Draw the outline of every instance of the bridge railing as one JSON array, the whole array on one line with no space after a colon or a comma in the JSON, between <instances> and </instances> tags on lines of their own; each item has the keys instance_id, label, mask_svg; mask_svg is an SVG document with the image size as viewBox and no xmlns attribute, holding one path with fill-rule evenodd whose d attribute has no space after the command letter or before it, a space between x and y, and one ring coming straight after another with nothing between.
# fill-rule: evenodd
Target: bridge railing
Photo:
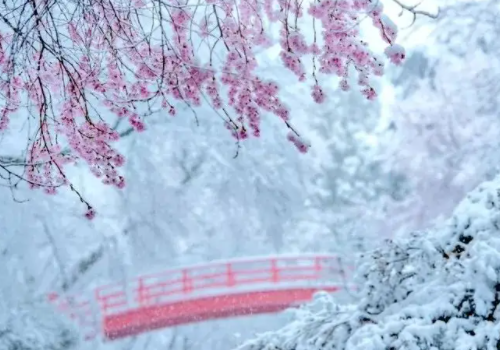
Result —
<instances>
[{"instance_id":1,"label":"bridge railing","mask_svg":"<svg viewBox=\"0 0 500 350\"><path fill-rule=\"evenodd\" d=\"M55 293L50 293L48 296L48 301L54 305L63 314L67 316L78 324L85 339L92 339L101 333L101 328L100 330L99 310L95 310L95 303L90 299L84 295L74 295L62 298Z\"/></svg>"},{"instance_id":2,"label":"bridge railing","mask_svg":"<svg viewBox=\"0 0 500 350\"><path fill-rule=\"evenodd\" d=\"M144 275L130 281L128 285L120 284L106 285L95 290L95 298L103 316L118 313L134 308L146 307L179 300L183 300L213 294L251 288L259 288L286 286L297 283L303 285L308 282L316 284L323 282L328 283L335 279L339 282L340 268L337 256L325 255L301 256L268 257L236 260L223 262L217 262L201 265L169 270L154 274Z\"/></svg>"},{"instance_id":3,"label":"bridge railing","mask_svg":"<svg viewBox=\"0 0 500 350\"><path fill-rule=\"evenodd\" d=\"M260 257L219 261L206 264L170 269L159 273L143 275L124 283L116 283L97 288L90 294L57 296L54 292L48 296L49 301L62 312L78 323L85 338L91 339L102 332L102 325L106 317L131 310L208 296L225 295L232 293L271 290L295 286L299 287L341 284L341 272L351 275L352 267L342 266L336 256L325 254L321 255L307 255L268 257Z\"/></svg>"}]
</instances>

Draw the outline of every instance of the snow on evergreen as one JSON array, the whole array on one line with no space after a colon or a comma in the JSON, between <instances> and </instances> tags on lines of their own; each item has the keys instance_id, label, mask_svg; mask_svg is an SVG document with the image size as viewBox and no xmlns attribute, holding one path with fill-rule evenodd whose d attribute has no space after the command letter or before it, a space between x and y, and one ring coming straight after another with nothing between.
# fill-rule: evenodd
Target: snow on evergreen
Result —
<instances>
[{"instance_id":1,"label":"snow on evergreen","mask_svg":"<svg viewBox=\"0 0 500 350\"><path fill-rule=\"evenodd\" d=\"M53 310L47 305L38 304L24 306L11 309L9 315L0 315L0 350L70 350L76 348L79 341L79 337L77 331L71 325L67 323Z\"/></svg>"},{"instance_id":2,"label":"snow on evergreen","mask_svg":"<svg viewBox=\"0 0 500 350\"><path fill-rule=\"evenodd\" d=\"M300 311L295 321L278 331L266 333L242 345L238 350L331 350L335 349L358 350L422 350L491 350L500 348L500 310L496 310L500 302L500 175L492 181L484 183L474 190L459 204L451 218L442 227L398 237L363 257L357 275L357 282L360 287L360 302L356 305L346 306L336 305L334 297L323 294L306 309ZM318 302L324 306L318 308Z\"/></svg>"}]
</instances>

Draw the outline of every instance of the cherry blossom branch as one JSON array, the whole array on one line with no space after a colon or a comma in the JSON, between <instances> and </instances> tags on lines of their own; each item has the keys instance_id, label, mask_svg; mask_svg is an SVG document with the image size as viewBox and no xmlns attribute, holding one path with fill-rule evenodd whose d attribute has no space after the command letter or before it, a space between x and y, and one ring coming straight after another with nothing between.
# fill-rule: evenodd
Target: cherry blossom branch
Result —
<instances>
[{"instance_id":1,"label":"cherry blossom branch","mask_svg":"<svg viewBox=\"0 0 500 350\"><path fill-rule=\"evenodd\" d=\"M29 135L26 159L0 158L1 170L12 172L12 167L19 166L25 176L15 174L33 188L41 188L51 194L61 185L67 186L87 206L89 219L95 215L90 205L65 175L65 167L83 160L94 175L102 179L102 183L124 188L125 181L118 171L125 159L112 144L120 138L145 129L144 119L158 108L174 116L179 103L187 105L198 119L196 108L206 102L221 119L238 144L249 137L260 137L261 118L271 115L278 117L289 131L288 138L301 152L306 152L310 146L291 125L290 112L281 99L278 84L259 75L256 53L272 44L268 23L279 27L280 56L284 66L302 82L313 81L311 94L314 101L321 103L328 97L321 85L324 75L338 76L341 90L350 90L348 79L353 66L361 92L369 99L375 99L377 94L370 81L371 77L383 75L384 62L373 54L360 36L358 25L360 20L370 18L387 44L386 55L393 64L399 64L405 57L404 49L396 43L396 27L383 13L383 7L379 0L325 0L307 4L299 0L193 0L3 0L0 5L0 134L9 129L12 119L25 114L35 130ZM105 111L129 122L130 128L120 134L112 127ZM311 44L301 29L307 15L314 20L314 39ZM309 73L305 64L307 56L313 56L313 72ZM424 13L406 5L415 14Z\"/></svg>"}]
</instances>

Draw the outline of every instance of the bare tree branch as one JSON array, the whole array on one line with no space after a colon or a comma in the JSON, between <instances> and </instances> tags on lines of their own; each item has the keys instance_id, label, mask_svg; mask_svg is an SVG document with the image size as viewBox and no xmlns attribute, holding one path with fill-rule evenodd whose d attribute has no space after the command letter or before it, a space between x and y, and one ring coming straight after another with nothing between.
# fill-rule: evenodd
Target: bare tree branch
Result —
<instances>
[{"instance_id":1,"label":"bare tree branch","mask_svg":"<svg viewBox=\"0 0 500 350\"><path fill-rule=\"evenodd\" d=\"M415 23L417 16L421 15L422 16L428 17L433 19L437 19L439 16L440 12L440 8L438 8L438 10L436 14L434 14L428 11L423 10L419 10L418 7L421 5L422 1L419 1L417 4L413 5L409 5L405 4L399 0L391 0L393 1L398 5L401 7L401 16L405 10L406 11L412 14L412 21L410 25L411 26Z\"/></svg>"}]
</instances>

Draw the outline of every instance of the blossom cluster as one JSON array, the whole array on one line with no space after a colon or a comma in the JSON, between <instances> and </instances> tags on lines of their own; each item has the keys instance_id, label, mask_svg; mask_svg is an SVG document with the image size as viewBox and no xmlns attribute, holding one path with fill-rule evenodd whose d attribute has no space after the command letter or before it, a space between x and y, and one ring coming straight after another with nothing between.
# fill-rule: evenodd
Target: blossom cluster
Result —
<instances>
[{"instance_id":1,"label":"blossom cluster","mask_svg":"<svg viewBox=\"0 0 500 350\"><path fill-rule=\"evenodd\" d=\"M341 90L349 90L349 74L356 74L363 94L369 99L376 99L376 92L370 84L370 77L383 75L383 61L375 57L361 37L358 23L367 14L387 45L386 54L392 63L399 64L404 57L404 49L396 44L396 26L384 15L380 0L316 0L309 5L297 0L248 0L242 1L210 0L195 4L185 0L165 0L157 4L135 0L83 0L75 4L58 1L52 2L26 0L26 7L6 0L1 6L0 28L0 134L8 130L11 120L28 112L36 124L34 136L29 140L26 181L34 188L43 187L47 193L54 193L57 187L67 185L78 194L65 175L64 166L80 161L85 161L93 174L102 178L103 183L123 188L126 182L117 170L124 162L124 157L111 145L121 137L111 126L110 114L127 120L133 130L141 132L146 129L143 110L158 106L172 116L177 115L176 106L180 101L194 108L207 101L222 119L236 140L260 136L261 119L267 113L274 114L292 131L288 138L301 152L306 152L309 146L291 126L289 110L279 96L279 85L257 74L256 48L266 47L272 42L269 23L279 25L282 64L302 81L314 80L311 93L314 102L321 103L327 98L325 89L321 86L321 75L338 75ZM313 18L314 28L307 28L307 20ZM313 68L311 73L306 70L307 61Z\"/></svg>"}]
</instances>

